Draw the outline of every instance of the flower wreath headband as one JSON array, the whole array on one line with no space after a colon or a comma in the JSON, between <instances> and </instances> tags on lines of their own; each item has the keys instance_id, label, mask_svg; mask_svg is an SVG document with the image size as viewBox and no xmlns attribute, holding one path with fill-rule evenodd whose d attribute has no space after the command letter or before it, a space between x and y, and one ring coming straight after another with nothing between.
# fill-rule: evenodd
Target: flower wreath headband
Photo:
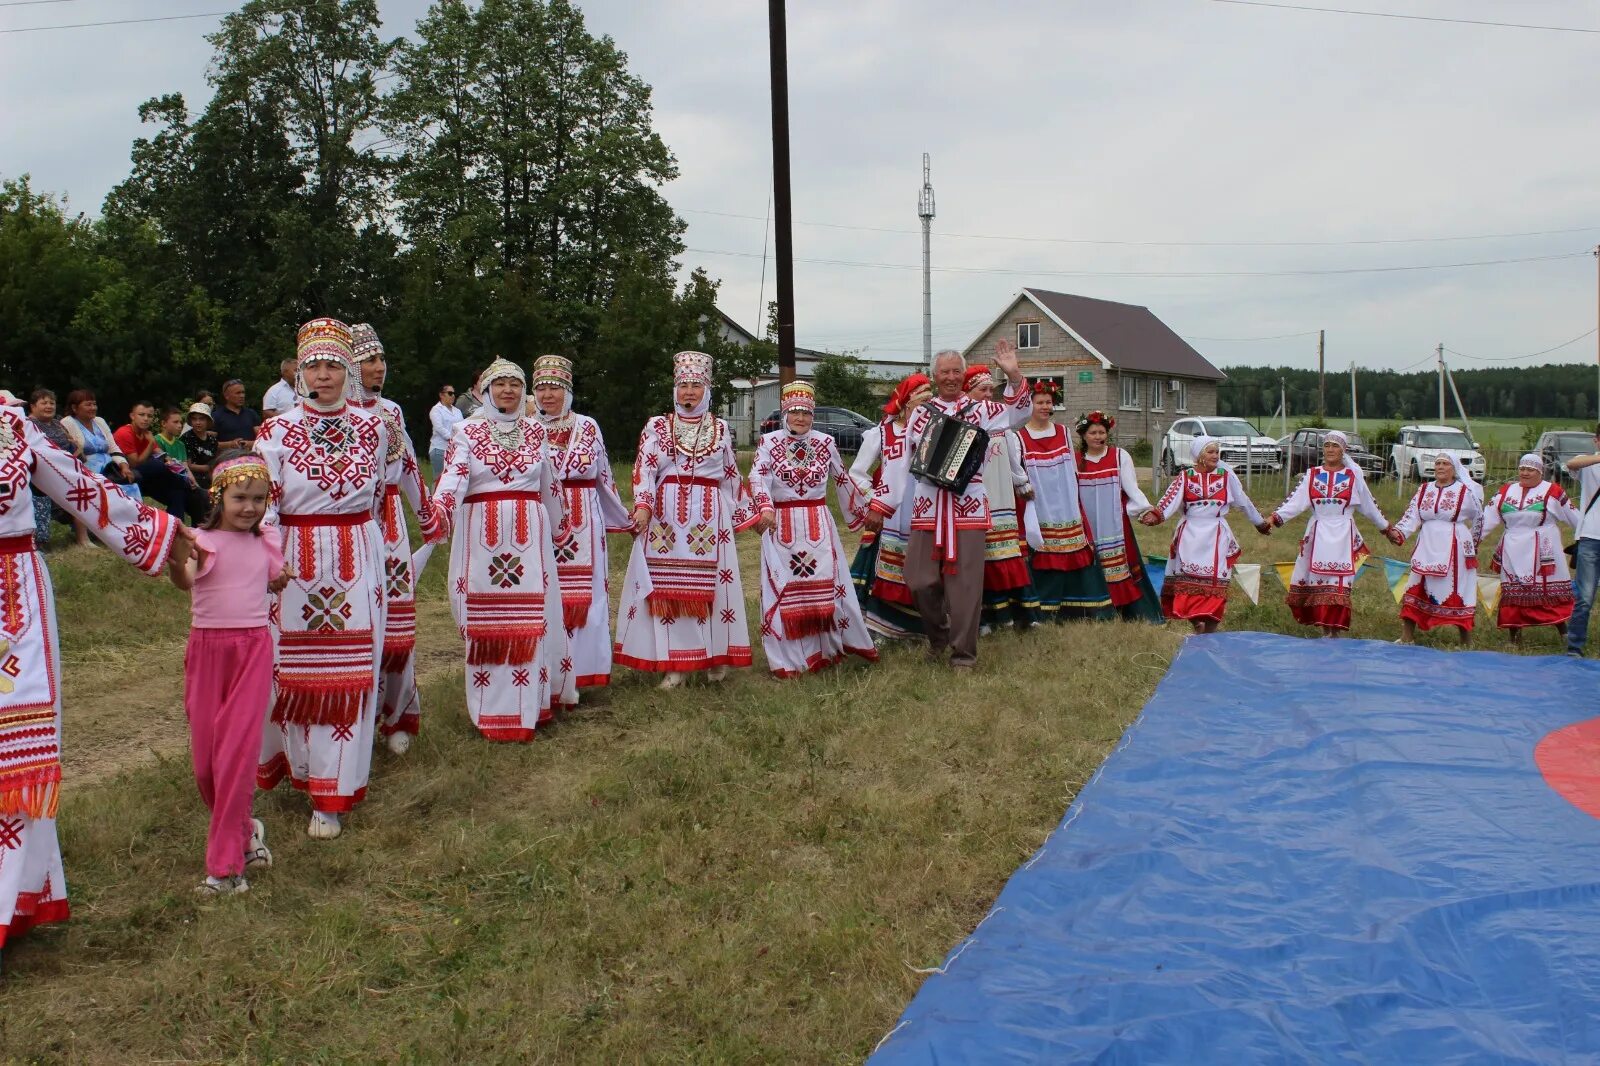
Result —
<instances>
[{"instance_id":1,"label":"flower wreath headband","mask_svg":"<svg viewBox=\"0 0 1600 1066\"><path fill-rule=\"evenodd\" d=\"M1115 416L1110 416L1099 410L1095 410L1080 417L1075 426L1076 432L1080 435L1084 434L1092 425L1101 425L1109 431L1115 427L1116 421Z\"/></svg>"},{"instance_id":2,"label":"flower wreath headband","mask_svg":"<svg viewBox=\"0 0 1600 1066\"><path fill-rule=\"evenodd\" d=\"M260 480L270 484L270 474L263 461L257 456L244 456L224 461L215 468L209 492L210 499L213 504L217 503L228 486L252 480Z\"/></svg>"}]
</instances>

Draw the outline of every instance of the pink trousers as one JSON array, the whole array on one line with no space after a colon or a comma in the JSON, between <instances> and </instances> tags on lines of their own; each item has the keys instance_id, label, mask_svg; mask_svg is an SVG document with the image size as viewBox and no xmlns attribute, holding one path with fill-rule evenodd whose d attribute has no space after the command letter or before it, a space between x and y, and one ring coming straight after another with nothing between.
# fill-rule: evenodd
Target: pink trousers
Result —
<instances>
[{"instance_id":1,"label":"pink trousers","mask_svg":"<svg viewBox=\"0 0 1600 1066\"><path fill-rule=\"evenodd\" d=\"M263 730L272 699L273 652L269 628L264 627L235 629L192 629L185 655L185 709L189 723L195 778L201 797L211 811L206 857L207 874L219 878L242 873L251 830L250 814Z\"/></svg>"}]
</instances>

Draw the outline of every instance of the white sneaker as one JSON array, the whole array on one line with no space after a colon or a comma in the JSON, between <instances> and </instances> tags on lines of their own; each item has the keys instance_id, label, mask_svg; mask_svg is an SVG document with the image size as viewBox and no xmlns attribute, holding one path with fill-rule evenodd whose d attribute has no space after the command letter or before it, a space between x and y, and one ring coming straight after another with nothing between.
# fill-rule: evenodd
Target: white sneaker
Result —
<instances>
[{"instance_id":1,"label":"white sneaker","mask_svg":"<svg viewBox=\"0 0 1600 1066\"><path fill-rule=\"evenodd\" d=\"M725 665L712 668L707 672L707 680L713 683L718 683L724 681L727 677L729 673L729 667Z\"/></svg>"},{"instance_id":2,"label":"white sneaker","mask_svg":"<svg viewBox=\"0 0 1600 1066\"><path fill-rule=\"evenodd\" d=\"M408 733L398 731L389 735L386 742L388 748L394 755L403 755L407 753L413 741L413 736Z\"/></svg>"},{"instance_id":3,"label":"white sneaker","mask_svg":"<svg viewBox=\"0 0 1600 1066\"><path fill-rule=\"evenodd\" d=\"M667 672L657 687L661 690L671 690L680 687L684 682L684 675L679 672Z\"/></svg>"},{"instance_id":4,"label":"white sneaker","mask_svg":"<svg viewBox=\"0 0 1600 1066\"><path fill-rule=\"evenodd\" d=\"M203 899L216 898L246 893L249 888L248 883L242 875L233 875L220 879L209 876L195 889L195 894Z\"/></svg>"},{"instance_id":5,"label":"white sneaker","mask_svg":"<svg viewBox=\"0 0 1600 1066\"><path fill-rule=\"evenodd\" d=\"M252 832L245 854L245 864L247 869L260 869L271 868L273 861L272 852L266 847L266 830L264 824L260 819L251 817Z\"/></svg>"},{"instance_id":6,"label":"white sneaker","mask_svg":"<svg viewBox=\"0 0 1600 1066\"><path fill-rule=\"evenodd\" d=\"M314 811L309 822L307 832L312 839L329 840L337 838L342 833L342 826L338 815L326 812Z\"/></svg>"}]
</instances>

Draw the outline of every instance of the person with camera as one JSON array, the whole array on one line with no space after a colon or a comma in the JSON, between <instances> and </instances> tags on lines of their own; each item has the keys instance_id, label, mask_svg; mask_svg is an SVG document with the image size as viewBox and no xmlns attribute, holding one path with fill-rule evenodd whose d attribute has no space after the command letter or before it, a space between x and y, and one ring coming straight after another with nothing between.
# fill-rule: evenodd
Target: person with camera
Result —
<instances>
[{"instance_id":1,"label":"person with camera","mask_svg":"<svg viewBox=\"0 0 1600 1066\"><path fill-rule=\"evenodd\" d=\"M948 463L935 470L913 460L920 474L909 469L892 472L896 478L915 477L911 506L911 533L906 560L906 577L929 639L928 659L968 670L976 664L986 548L990 517L983 479L967 464L965 480ZM1013 342L1002 340L996 343L995 362L1008 381L1001 401L973 401L964 394L966 363L960 352L944 351L935 356L933 374L936 395L915 411L907 426L907 449L915 456L935 462L951 453L939 445L957 443L956 451L986 453L988 437L1018 427L1030 417L1031 400ZM881 499L874 499L866 522L869 529L878 530L891 512ZM922 440L931 433L938 436L922 449ZM890 492L885 499L902 498L898 490Z\"/></svg>"}]
</instances>

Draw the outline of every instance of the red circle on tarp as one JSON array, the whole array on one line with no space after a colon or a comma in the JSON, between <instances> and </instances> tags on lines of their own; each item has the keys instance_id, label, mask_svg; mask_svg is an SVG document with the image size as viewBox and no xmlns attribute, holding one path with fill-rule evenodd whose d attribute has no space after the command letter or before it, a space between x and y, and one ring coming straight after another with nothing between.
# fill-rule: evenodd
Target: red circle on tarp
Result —
<instances>
[{"instance_id":1,"label":"red circle on tarp","mask_svg":"<svg viewBox=\"0 0 1600 1066\"><path fill-rule=\"evenodd\" d=\"M1548 785L1574 806L1593 817L1600 818L1600 718L1594 718L1552 731L1537 744L1534 755L1536 763Z\"/></svg>"}]
</instances>

